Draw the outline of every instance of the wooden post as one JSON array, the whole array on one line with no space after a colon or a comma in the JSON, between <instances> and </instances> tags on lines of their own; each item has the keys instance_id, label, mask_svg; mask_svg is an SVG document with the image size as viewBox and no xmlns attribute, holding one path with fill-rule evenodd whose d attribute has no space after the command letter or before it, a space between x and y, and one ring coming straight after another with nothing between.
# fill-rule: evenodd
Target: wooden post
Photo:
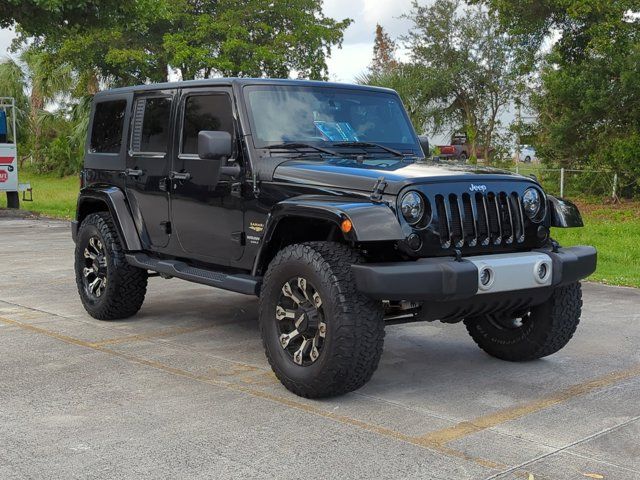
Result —
<instances>
[{"instance_id":1,"label":"wooden post","mask_svg":"<svg viewBox=\"0 0 640 480\"><path fill-rule=\"evenodd\" d=\"M565 171L564 167L562 167L560 173L560 198L563 198L564 196L564 183Z\"/></svg>"}]
</instances>

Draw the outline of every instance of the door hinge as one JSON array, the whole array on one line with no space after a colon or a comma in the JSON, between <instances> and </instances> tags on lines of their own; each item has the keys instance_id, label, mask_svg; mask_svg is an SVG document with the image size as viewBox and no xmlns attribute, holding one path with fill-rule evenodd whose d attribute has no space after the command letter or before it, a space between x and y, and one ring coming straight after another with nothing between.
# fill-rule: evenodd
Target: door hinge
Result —
<instances>
[{"instance_id":1,"label":"door hinge","mask_svg":"<svg viewBox=\"0 0 640 480\"><path fill-rule=\"evenodd\" d=\"M172 232L172 226L170 221L164 221L159 224L162 226L166 234L171 234Z\"/></svg>"},{"instance_id":2,"label":"door hinge","mask_svg":"<svg viewBox=\"0 0 640 480\"><path fill-rule=\"evenodd\" d=\"M159 190L163 192L165 192L169 191L169 188L170 182L169 178L166 177L159 180Z\"/></svg>"},{"instance_id":3,"label":"door hinge","mask_svg":"<svg viewBox=\"0 0 640 480\"><path fill-rule=\"evenodd\" d=\"M233 242L238 244L242 246L246 245L246 237L245 232L232 232L231 236Z\"/></svg>"}]
</instances>

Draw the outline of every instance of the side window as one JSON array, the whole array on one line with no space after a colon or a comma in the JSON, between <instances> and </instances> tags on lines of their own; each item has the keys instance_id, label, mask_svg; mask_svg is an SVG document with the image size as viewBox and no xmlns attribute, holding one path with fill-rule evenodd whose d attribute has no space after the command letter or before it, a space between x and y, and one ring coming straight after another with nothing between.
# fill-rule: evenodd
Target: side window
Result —
<instances>
[{"instance_id":1,"label":"side window","mask_svg":"<svg viewBox=\"0 0 640 480\"><path fill-rule=\"evenodd\" d=\"M171 106L171 99L166 97L157 97L153 98L141 98L136 101L134 111L133 126L131 136L131 153L166 153L168 144Z\"/></svg>"},{"instance_id":2,"label":"side window","mask_svg":"<svg viewBox=\"0 0 640 480\"><path fill-rule=\"evenodd\" d=\"M188 154L197 154L197 147L198 133L203 130L210 131L220 130L229 132L233 137L234 133L232 105L230 98L227 94L210 94L206 95L195 95L187 97L185 104L184 115L181 153Z\"/></svg>"},{"instance_id":3,"label":"side window","mask_svg":"<svg viewBox=\"0 0 640 480\"><path fill-rule=\"evenodd\" d=\"M122 142L122 135L127 103L126 100L117 100L113 101L107 101L98 103L95 108L90 145L90 151L93 153L119 153Z\"/></svg>"}]
</instances>

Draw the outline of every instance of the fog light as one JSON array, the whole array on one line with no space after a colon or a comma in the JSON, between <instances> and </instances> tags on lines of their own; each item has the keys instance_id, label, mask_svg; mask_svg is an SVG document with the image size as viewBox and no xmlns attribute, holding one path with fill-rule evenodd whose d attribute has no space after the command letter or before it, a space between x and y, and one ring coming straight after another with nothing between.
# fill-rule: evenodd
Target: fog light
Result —
<instances>
[{"instance_id":1,"label":"fog light","mask_svg":"<svg viewBox=\"0 0 640 480\"><path fill-rule=\"evenodd\" d=\"M490 268L484 267L480 272L480 284L484 287L488 287L491 283L493 279L493 274Z\"/></svg>"},{"instance_id":2,"label":"fog light","mask_svg":"<svg viewBox=\"0 0 640 480\"><path fill-rule=\"evenodd\" d=\"M542 280L543 279L546 277L548 270L547 266L545 263L541 263L538 267L537 272L538 277Z\"/></svg>"},{"instance_id":3,"label":"fog light","mask_svg":"<svg viewBox=\"0 0 640 480\"><path fill-rule=\"evenodd\" d=\"M421 238L416 234L411 234L407 239L407 240L409 247L415 251L417 251L421 248L422 244Z\"/></svg>"},{"instance_id":4,"label":"fog light","mask_svg":"<svg viewBox=\"0 0 640 480\"><path fill-rule=\"evenodd\" d=\"M550 276L552 272L550 263L546 261L539 261L535 266L533 271L534 279L540 284L544 284L548 281Z\"/></svg>"}]
</instances>

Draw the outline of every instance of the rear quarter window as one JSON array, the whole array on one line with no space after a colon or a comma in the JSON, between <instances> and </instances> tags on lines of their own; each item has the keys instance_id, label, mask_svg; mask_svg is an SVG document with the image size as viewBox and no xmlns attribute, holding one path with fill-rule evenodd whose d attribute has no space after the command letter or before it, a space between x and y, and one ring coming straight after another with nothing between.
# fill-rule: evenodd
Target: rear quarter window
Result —
<instances>
[{"instance_id":1,"label":"rear quarter window","mask_svg":"<svg viewBox=\"0 0 640 480\"><path fill-rule=\"evenodd\" d=\"M167 97L154 97L150 98L141 98L136 101L134 110L133 129L131 135L131 153L166 153L168 145L170 124L171 104L171 99Z\"/></svg>"},{"instance_id":2,"label":"rear quarter window","mask_svg":"<svg viewBox=\"0 0 640 480\"><path fill-rule=\"evenodd\" d=\"M91 133L90 148L90 153L99 153L116 154L120 152L122 141L122 136L126 111L127 101L123 99L119 100L101 102L96 104Z\"/></svg>"}]
</instances>

